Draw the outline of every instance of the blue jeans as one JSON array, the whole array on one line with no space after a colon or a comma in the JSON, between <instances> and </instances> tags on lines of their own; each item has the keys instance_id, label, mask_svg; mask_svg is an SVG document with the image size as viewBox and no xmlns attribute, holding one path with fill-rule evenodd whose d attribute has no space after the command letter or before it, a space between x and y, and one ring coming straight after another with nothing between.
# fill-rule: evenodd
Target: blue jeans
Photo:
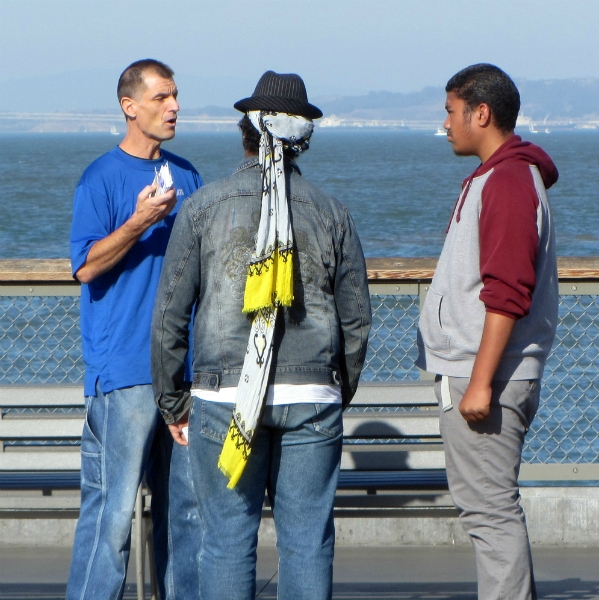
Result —
<instances>
[{"instance_id":1,"label":"blue jeans","mask_svg":"<svg viewBox=\"0 0 599 600\"><path fill-rule=\"evenodd\" d=\"M193 598L197 593L198 577L197 562L188 560L189 554L196 556L198 551L197 534L189 535L190 530L197 530L199 518L196 499L189 475L189 457L184 448L174 450L171 436L156 407L151 385L145 385L112 391L104 395L98 388L96 397L86 397L87 413L81 441L81 508L75 536L73 555L67 589L67 600L106 599L122 599L130 550L131 524L137 490L144 473L152 494L152 511L155 558L160 595L162 599ZM170 472L174 480L169 485Z\"/></svg>"},{"instance_id":2,"label":"blue jeans","mask_svg":"<svg viewBox=\"0 0 599 600\"><path fill-rule=\"evenodd\" d=\"M334 544L333 504L340 463L343 430L341 405L313 404L299 404L266 407L246 469L234 490L226 489L227 480L217 467L218 458L232 417L232 404L203 401L195 398L191 411L189 433L190 460L202 519L203 537L200 555L200 597L204 600L249 600L255 598L255 572L258 531L266 489L269 495L277 534L277 548L279 553L278 600L323 600L332 598L332 579Z\"/></svg>"}]
</instances>

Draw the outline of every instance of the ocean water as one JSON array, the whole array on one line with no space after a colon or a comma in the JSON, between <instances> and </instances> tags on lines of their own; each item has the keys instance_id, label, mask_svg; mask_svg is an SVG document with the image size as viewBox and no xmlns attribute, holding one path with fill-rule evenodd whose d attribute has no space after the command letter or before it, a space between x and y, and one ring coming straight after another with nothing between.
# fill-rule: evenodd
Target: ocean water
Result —
<instances>
[{"instance_id":1,"label":"ocean water","mask_svg":"<svg viewBox=\"0 0 599 600\"><path fill-rule=\"evenodd\" d=\"M304 176L346 204L352 213L367 257L410 256L438 256L443 243L444 232L462 181L479 164L476 158L455 157L446 139L429 132L315 130L310 150L299 160ZM0 206L0 258L48 258L67 257L73 193L81 173L95 158L112 148L123 137L107 134L4 134L0 135L0 173L3 191ZM599 131L580 131L532 134L527 131L522 136L540 145L552 156L560 172L560 181L550 190L557 235L558 255L599 255ZM232 172L242 157L240 137L236 132L181 133L164 147L192 161L207 183Z\"/></svg>"},{"instance_id":2,"label":"ocean water","mask_svg":"<svg viewBox=\"0 0 599 600\"><path fill-rule=\"evenodd\" d=\"M455 157L445 138L424 132L316 130L310 151L299 159L304 176L349 206L353 215L367 256L437 256L441 250L446 226L463 179L477 166L477 159ZM51 258L68 257L72 196L79 177L88 164L119 142L120 137L104 134L4 134L0 136L0 170L3 194L0 204L0 258ZM526 462L596 462L599 453L599 296L563 296L557 339L545 371L542 405L528 437L523 455ZM76 298L50 298L0 297L0 330L11 332L0 340L0 380L4 383L41 383L80 382L84 367L77 338L78 302ZM560 255L599 255L599 131L528 135L529 139L543 146L556 161L561 179L550 191ZM374 322L363 380L394 380L417 379L415 337L418 314L418 297L373 297ZM238 133L180 134L164 147L191 160L207 183L233 172L243 154ZM60 326L47 317L49 313L60 316Z\"/></svg>"}]
</instances>

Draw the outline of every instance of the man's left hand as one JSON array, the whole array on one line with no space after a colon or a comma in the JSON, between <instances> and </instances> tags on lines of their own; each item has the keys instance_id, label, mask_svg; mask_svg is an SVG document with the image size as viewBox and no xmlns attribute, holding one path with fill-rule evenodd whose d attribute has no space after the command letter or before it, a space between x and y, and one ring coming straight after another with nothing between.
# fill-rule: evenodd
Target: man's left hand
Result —
<instances>
[{"instance_id":1,"label":"man's left hand","mask_svg":"<svg viewBox=\"0 0 599 600\"><path fill-rule=\"evenodd\" d=\"M486 387L477 387L470 384L467 388L459 404L459 411L467 422L479 422L484 420L489 416L492 390L490 386Z\"/></svg>"},{"instance_id":2,"label":"man's left hand","mask_svg":"<svg viewBox=\"0 0 599 600\"><path fill-rule=\"evenodd\" d=\"M169 424L168 427L172 436L174 441L180 445L184 446L188 446L188 441L183 432L183 428L189 426L189 410L180 420L173 424Z\"/></svg>"}]
</instances>

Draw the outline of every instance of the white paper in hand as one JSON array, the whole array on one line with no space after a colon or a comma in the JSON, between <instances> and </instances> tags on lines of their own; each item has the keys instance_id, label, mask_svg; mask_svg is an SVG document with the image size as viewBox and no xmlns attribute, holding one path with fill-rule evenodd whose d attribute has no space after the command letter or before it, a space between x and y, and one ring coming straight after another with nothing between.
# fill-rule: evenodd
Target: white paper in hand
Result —
<instances>
[{"instance_id":1,"label":"white paper in hand","mask_svg":"<svg viewBox=\"0 0 599 600\"><path fill-rule=\"evenodd\" d=\"M157 189L156 190L155 195L160 195L165 193L173 187L173 181L168 162L161 166L160 170L155 169L155 178L153 182Z\"/></svg>"}]
</instances>

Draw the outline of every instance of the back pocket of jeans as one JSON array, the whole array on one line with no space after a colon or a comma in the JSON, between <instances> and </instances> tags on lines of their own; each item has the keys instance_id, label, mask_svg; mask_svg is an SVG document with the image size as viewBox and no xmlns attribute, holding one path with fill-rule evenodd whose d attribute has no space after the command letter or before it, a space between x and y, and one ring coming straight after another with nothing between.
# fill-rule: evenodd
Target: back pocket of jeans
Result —
<instances>
[{"instance_id":1,"label":"back pocket of jeans","mask_svg":"<svg viewBox=\"0 0 599 600\"><path fill-rule=\"evenodd\" d=\"M201 422L200 433L206 437L224 442L226 438L233 416L233 404L209 401L198 399L201 404Z\"/></svg>"},{"instance_id":2,"label":"back pocket of jeans","mask_svg":"<svg viewBox=\"0 0 599 600\"><path fill-rule=\"evenodd\" d=\"M102 488L102 445L94 434L90 425L88 416L86 414L83 430L81 445L81 484L97 488Z\"/></svg>"},{"instance_id":3,"label":"back pocket of jeans","mask_svg":"<svg viewBox=\"0 0 599 600\"><path fill-rule=\"evenodd\" d=\"M316 414L313 419L313 424L316 431L328 437L333 438L343 434L343 428L342 409L341 404L330 404L314 403Z\"/></svg>"}]
</instances>

